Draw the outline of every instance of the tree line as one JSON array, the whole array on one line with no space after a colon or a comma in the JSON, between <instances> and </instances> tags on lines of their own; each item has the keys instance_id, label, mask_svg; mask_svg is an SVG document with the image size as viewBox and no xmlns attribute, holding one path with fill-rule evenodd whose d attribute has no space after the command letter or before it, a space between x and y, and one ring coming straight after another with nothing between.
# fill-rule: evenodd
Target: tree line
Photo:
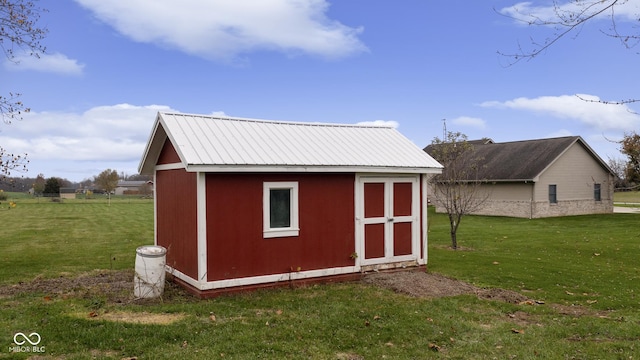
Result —
<instances>
[{"instance_id":1,"label":"tree line","mask_svg":"<svg viewBox=\"0 0 640 360\"><path fill-rule=\"evenodd\" d=\"M41 173L34 177L8 177L0 178L0 190L11 192L31 192L36 195L47 194L60 194L60 188L69 188L79 190L89 190L95 193L112 193L117 186L119 181L123 180L128 181L151 181L153 176L136 174L130 175L123 172L119 173L115 170L107 169L91 178L85 179L79 182L74 182L64 178L54 176L48 177Z\"/></svg>"}]
</instances>

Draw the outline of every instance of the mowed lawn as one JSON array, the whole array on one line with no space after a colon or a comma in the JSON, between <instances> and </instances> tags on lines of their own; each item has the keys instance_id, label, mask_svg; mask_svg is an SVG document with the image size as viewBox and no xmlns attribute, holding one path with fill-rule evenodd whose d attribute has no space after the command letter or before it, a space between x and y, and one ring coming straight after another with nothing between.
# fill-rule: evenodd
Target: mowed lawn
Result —
<instances>
[{"instance_id":1,"label":"mowed lawn","mask_svg":"<svg viewBox=\"0 0 640 360\"><path fill-rule=\"evenodd\" d=\"M153 200L129 200L113 199L110 205L103 198L92 200L64 200L60 203L54 203L47 199L33 200L16 200L17 204L16 208L9 208L6 201L0 204L0 217L2 225L0 233L0 284L13 283L17 281L27 281L37 276L52 277L61 274L75 274L94 269L119 269L130 268L135 258L135 250L138 246L153 244Z\"/></svg>"},{"instance_id":2,"label":"mowed lawn","mask_svg":"<svg viewBox=\"0 0 640 360\"><path fill-rule=\"evenodd\" d=\"M445 215L430 213L429 271L464 280L480 287L511 289L536 300L539 304L511 304L500 301L479 300L474 294L432 299L416 298L364 283L333 284L260 291L208 300L197 300L168 285L166 297L154 301L114 300L112 294L87 293L78 288L64 293L41 291L0 293L0 358L25 359L37 354L38 359L283 359L451 359L640 359L640 214L614 214L531 220L494 217L465 216L459 230L460 251L449 250L448 223ZM3 230L0 234L0 286L9 289L20 282L27 283L49 278L71 278L101 269L104 275L133 269L136 247L153 242L153 206L151 201L113 201L110 206L102 201L80 200L57 203L19 199L16 208L0 208ZM40 353L11 352L15 333L37 333L41 336Z\"/></svg>"},{"instance_id":3,"label":"mowed lawn","mask_svg":"<svg viewBox=\"0 0 640 360\"><path fill-rule=\"evenodd\" d=\"M632 205L640 205L640 191L627 191L625 192L616 192L614 195L614 203L617 205L631 204Z\"/></svg>"}]
</instances>

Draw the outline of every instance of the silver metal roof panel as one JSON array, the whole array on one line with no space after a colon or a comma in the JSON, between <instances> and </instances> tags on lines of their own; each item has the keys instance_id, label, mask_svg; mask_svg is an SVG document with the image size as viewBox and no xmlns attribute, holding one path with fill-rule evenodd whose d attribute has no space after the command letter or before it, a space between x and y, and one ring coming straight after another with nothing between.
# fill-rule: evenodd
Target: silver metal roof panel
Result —
<instances>
[{"instance_id":1,"label":"silver metal roof panel","mask_svg":"<svg viewBox=\"0 0 640 360\"><path fill-rule=\"evenodd\" d=\"M141 173L151 173L166 138L170 139L187 171L302 171L397 172L428 173L439 172L442 167L439 163L395 129L389 127L273 121L174 113L159 113L139 169Z\"/></svg>"}]
</instances>

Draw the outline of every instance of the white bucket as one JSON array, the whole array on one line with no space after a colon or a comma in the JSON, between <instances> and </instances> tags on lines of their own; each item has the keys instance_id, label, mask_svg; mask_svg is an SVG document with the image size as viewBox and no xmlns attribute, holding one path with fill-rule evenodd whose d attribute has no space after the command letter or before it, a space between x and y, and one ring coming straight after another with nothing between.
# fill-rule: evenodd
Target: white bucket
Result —
<instances>
[{"instance_id":1,"label":"white bucket","mask_svg":"<svg viewBox=\"0 0 640 360\"><path fill-rule=\"evenodd\" d=\"M135 271L134 282L134 296L137 298L153 298L161 296L164 290L166 255L166 249L161 246L143 246L136 249Z\"/></svg>"}]
</instances>

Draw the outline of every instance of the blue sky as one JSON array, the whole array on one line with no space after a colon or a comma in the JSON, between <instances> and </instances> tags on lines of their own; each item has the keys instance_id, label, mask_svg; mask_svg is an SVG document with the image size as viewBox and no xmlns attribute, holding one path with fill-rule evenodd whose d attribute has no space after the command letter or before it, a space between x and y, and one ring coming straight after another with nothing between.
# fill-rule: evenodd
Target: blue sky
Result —
<instances>
[{"instance_id":1,"label":"blue sky","mask_svg":"<svg viewBox=\"0 0 640 360\"><path fill-rule=\"evenodd\" d=\"M39 59L25 58L16 64L4 60L0 67L0 93L19 92L31 112L21 121L0 125L0 145L16 153L27 153L30 160L28 176L34 177L39 173L80 181L109 168L135 175L157 111L166 111L307 122L353 123L372 122L391 124L421 148L429 144L435 136L441 137L444 118L450 131L460 131L472 138L489 137L500 142L580 134L603 159L622 158L617 145L605 139L620 139L625 132L640 130L639 103L617 106L586 102L578 98L613 100L639 98L638 48L628 50L616 40L602 34L612 26L606 18L587 24L574 36L566 37L536 59L509 66L510 59L496 53L517 51L519 45L529 49L532 37L542 42L550 29L526 26L502 15L515 7L544 17L551 2L482 1L366 0L265 0L246 2L227 0L144 1L136 0L64 0L39 4L49 10L39 20L50 30L44 42L48 52ZM617 10L620 26L640 13L640 0L631 0Z\"/></svg>"}]
</instances>

